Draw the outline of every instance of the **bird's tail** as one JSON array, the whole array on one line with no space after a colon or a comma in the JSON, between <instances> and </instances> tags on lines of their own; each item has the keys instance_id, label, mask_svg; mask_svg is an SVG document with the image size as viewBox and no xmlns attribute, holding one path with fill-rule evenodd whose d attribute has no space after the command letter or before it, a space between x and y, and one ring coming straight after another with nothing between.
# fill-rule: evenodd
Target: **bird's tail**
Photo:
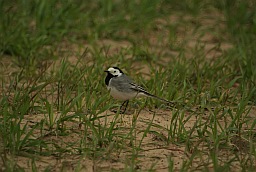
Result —
<instances>
[{"instance_id":1,"label":"bird's tail","mask_svg":"<svg viewBox=\"0 0 256 172\"><path fill-rule=\"evenodd\" d=\"M131 83L129 84L133 87L130 88L136 91L137 91L138 94L136 95L140 95L140 93L141 93L146 96L150 97L155 98L162 101L166 103L168 103L168 105L173 106L174 106L174 102L172 102L168 100L161 98L152 94L148 92L142 87L137 85L138 84Z\"/></svg>"},{"instance_id":2,"label":"bird's tail","mask_svg":"<svg viewBox=\"0 0 256 172\"><path fill-rule=\"evenodd\" d=\"M166 103L171 106L174 106L175 105L174 102L164 99L154 95L147 92L144 92L145 95L149 97L155 98L161 101Z\"/></svg>"}]
</instances>

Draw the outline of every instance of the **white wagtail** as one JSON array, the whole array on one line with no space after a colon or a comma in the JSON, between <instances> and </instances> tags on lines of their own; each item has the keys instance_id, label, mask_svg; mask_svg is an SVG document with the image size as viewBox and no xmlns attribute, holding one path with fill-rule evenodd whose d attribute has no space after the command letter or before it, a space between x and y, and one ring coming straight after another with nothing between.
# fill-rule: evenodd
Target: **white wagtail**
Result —
<instances>
[{"instance_id":1,"label":"white wagtail","mask_svg":"<svg viewBox=\"0 0 256 172\"><path fill-rule=\"evenodd\" d=\"M109 69L104 72L107 72L107 75L105 79L105 83L107 86L108 90L110 90L110 95L114 98L118 100L124 101L122 105L121 104L121 108L126 104L124 111L121 113L124 113L125 112L128 105L130 99L143 96L152 97L160 100L170 104L173 104L173 102L171 102L162 98L156 96L151 94L145 90L145 89L133 82L133 80L122 72L122 70L117 67L110 67Z\"/></svg>"}]
</instances>

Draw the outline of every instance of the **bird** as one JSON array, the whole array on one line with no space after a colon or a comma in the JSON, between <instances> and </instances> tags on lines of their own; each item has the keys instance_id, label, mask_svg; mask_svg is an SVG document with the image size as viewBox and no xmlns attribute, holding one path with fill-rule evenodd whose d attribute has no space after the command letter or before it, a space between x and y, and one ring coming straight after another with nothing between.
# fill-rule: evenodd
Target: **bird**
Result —
<instances>
[{"instance_id":1,"label":"bird","mask_svg":"<svg viewBox=\"0 0 256 172\"><path fill-rule=\"evenodd\" d=\"M169 104L174 104L171 101L164 99L152 94L147 91L142 87L137 84L119 68L117 67L111 67L104 71L105 73L106 71L107 75L105 81L107 88L110 92L110 95L115 99L122 101L124 101L120 108L121 109L125 104L125 110L121 113L125 113L127 107L130 99L141 97L148 97L155 98Z\"/></svg>"}]
</instances>

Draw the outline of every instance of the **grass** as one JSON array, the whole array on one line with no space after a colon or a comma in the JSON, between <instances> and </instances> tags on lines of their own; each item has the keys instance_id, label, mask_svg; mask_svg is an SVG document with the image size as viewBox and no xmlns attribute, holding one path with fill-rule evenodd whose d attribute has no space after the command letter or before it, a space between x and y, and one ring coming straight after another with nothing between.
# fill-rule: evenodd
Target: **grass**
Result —
<instances>
[{"instance_id":1,"label":"grass","mask_svg":"<svg viewBox=\"0 0 256 172\"><path fill-rule=\"evenodd\" d=\"M209 170L220 171L254 171L256 156L255 142L256 66L255 53L256 4L251 0L245 2L224 0L199 2L195 1L151 1L147 0L122 2L108 0L104 1L78 1L74 2L61 0L41 1L8 1L0 0L0 56L1 60L0 77L1 82L0 115L0 138L1 170L10 171L49 171L56 170L65 171L72 170L81 171L92 166L94 171L155 171L159 170L180 171ZM112 65L117 65L152 93L175 102L177 108L171 108L161 102L151 99L133 100L128 108L135 111L130 115L122 115L107 110L119 107L120 103L110 98L104 84L105 75L103 71ZM158 158L168 163L159 166ZM62 163L54 163L57 158ZM181 153L183 158L177 159Z\"/></svg>"}]
</instances>

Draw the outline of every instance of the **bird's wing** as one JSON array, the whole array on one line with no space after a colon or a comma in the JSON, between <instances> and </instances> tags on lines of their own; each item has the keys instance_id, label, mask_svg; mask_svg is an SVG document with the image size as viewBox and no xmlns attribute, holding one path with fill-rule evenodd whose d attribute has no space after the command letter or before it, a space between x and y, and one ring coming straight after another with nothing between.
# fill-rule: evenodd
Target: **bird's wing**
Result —
<instances>
[{"instance_id":1,"label":"bird's wing","mask_svg":"<svg viewBox=\"0 0 256 172\"><path fill-rule=\"evenodd\" d=\"M135 91L144 93L146 96L152 97L160 100L169 104L169 105L173 105L174 103L170 101L159 97L152 94L148 92L142 87L134 83L130 83L131 87L131 89L135 90Z\"/></svg>"},{"instance_id":2,"label":"bird's wing","mask_svg":"<svg viewBox=\"0 0 256 172\"><path fill-rule=\"evenodd\" d=\"M142 87L138 85L135 83L131 82L130 84L131 88L132 89L138 92L141 92L149 96L154 96L148 92Z\"/></svg>"},{"instance_id":3,"label":"bird's wing","mask_svg":"<svg viewBox=\"0 0 256 172\"><path fill-rule=\"evenodd\" d=\"M136 90L138 92L143 92L143 88L142 90L135 89L136 88L137 83L136 85L131 78L124 74L120 77L113 77L111 80L111 86L115 87L118 90L122 92L134 92L134 90ZM133 84L130 84L131 83Z\"/></svg>"}]
</instances>

